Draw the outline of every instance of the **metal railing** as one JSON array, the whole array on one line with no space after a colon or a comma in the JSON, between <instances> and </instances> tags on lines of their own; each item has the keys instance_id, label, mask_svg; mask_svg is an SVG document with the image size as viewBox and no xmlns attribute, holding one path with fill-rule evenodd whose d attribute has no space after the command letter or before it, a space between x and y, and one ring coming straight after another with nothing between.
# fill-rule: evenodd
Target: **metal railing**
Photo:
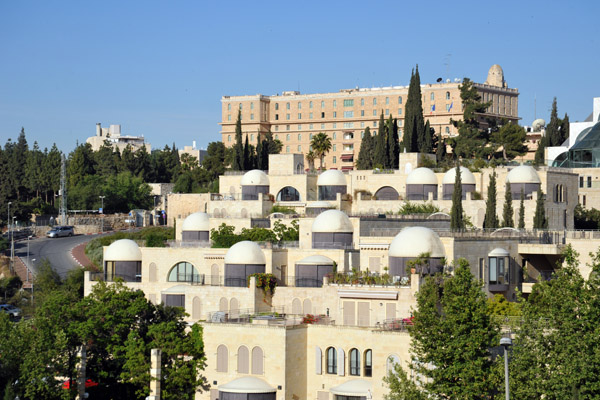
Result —
<instances>
[{"instance_id":1,"label":"metal railing","mask_svg":"<svg viewBox=\"0 0 600 400\"><path fill-rule=\"evenodd\" d=\"M137 274L136 275L126 274L117 274L119 273L111 274L105 274L105 272L91 272L90 275L90 281L99 281L114 282L118 280L122 280L125 282L142 282L142 276Z\"/></svg>"},{"instance_id":2,"label":"metal railing","mask_svg":"<svg viewBox=\"0 0 600 400\"><path fill-rule=\"evenodd\" d=\"M213 245L211 241L185 241L169 240L165 243L167 247L178 248L209 248Z\"/></svg>"}]
</instances>

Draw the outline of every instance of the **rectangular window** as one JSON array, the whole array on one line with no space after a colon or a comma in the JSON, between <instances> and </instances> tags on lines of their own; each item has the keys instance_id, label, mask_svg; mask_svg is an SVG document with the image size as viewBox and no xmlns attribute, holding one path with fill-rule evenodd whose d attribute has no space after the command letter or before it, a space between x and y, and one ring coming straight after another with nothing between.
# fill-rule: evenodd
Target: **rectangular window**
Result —
<instances>
[{"instance_id":1,"label":"rectangular window","mask_svg":"<svg viewBox=\"0 0 600 400\"><path fill-rule=\"evenodd\" d=\"M298 109L301 109L302 107L302 106L301 102L298 102Z\"/></svg>"},{"instance_id":2,"label":"rectangular window","mask_svg":"<svg viewBox=\"0 0 600 400\"><path fill-rule=\"evenodd\" d=\"M583 197L583 205L585 208L586 204L586 195L581 196Z\"/></svg>"},{"instance_id":3,"label":"rectangular window","mask_svg":"<svg viewBox=\"0 0 600 400\"><path fill-rule=\"evenodd\" d=\"M336 144L333 144L332 147L332 151L335 152L336 152Z\"/></svg>"},{"instance_id":4,"label":"rectangular window","mask_svg":"<svg viewBox=\"0 0 600 400\"><path fill-rule=\"evenodd\" d=\"M579 178L579 187L582 188L584 187L584 178L585 177L581 176Z\"/></svg>"},{"instance_id":5,"label":"rectangular window","mask_svg":"<svg viewBox=\"0 0 600 400\"><path fill-rule=\"evenodd\" d=\"M298 130L301 130L302 129L302 125L300 123L298 126Z\"/></svg>"},{"instance_id":6,"label":"rectangular window","mask_svg":"<svg viewBox=\"0 0 600 400\"><path fill-rule=\"evenodd\" d=\"M290 120L291 115L290 114L286 114L286 119L289 120Z\"/></svg>"},{"instance_id":7,"label":"rectangular window","mask_svg":"<svg viewBox=\"0 0 600 400\"><path fill-rule=\"evenodd\" d=\"M297 147L297 151L301 153L302 152L301 147L301 145L298 145Z\"/></svg>"},{"instance_id":8,"label":"rectangular window","mask_svg":"<svg viewBox=\"0 0 600 400\"><path fill-rule=\"evenodd\" d=\"M302 114L300 113L298 113L298 119L301 119L302 118Z\"/></svg>"},{"instance_id":9,"label":"rectangular window","mask_svg":"<svg viewBox=\"0 0 600 400\"><path fill-rule=\"evenodd\" d=\"M373 98L373 104L374 106L377 105L377 99L375 98Z\"/></svg>"},{"instance_id":10,"label":"rectangular window","mask_svg":"<svg viewBox=\"0 0 600 400\"><path fill-rule=\"evenodd\" d=\"M353 144L345 144L347 145L343 145L343 150L346 151L352 151L353 149Z\"/></svg>"},{"instance_id":11,"label":"rectangular window","mask_svg":"<svg viewBox=\"0 0 600 400\"><path fill-rule=\"evenodd\" d=\"M325 129L325 125L323 122L321 125L321 129Z\"/></svg>"},{"instance_id":12,"label":"rectangular window","mask_svg":"<svg viewBox=\"0 0 600 400\"><path fill-rule=\"evenodd\" d=\"M286 147L286 153L290 153L290 147L288 144Z\"/></svg>"},{"instance_id":13,"label":"rectangular window","mask_svg":"<svg viewBox=\"0 0 600 400\"><path fill-rule=\"evenodd\" d=\"M450 110L450 104L446 104L446 111L449 112Z\"/></svg>"},{"instance_id":14,"label":"rectangular window","mask_svg":"<svg viewBox=\"0 0 600 400\"><path fill-rule=\"evenodd\" d=\"M228 117L228 121L231 121L231 116L229 113Z\"/></svg>"},{"instance_id":15,"label":"rectangular window","mask_svg":"<svg viewBox=\"0 0 600 400\"><path fill-rule=\"evenodd\" d=\"M352 99L345 99L344 102L344 107L353 107L354 105L354 100Z\"/></svg>"},{"instance_id":16,"label":"rectangular window","mask_svg":"<svg viewBox=\"0 0 600 400\"><path fill-rule=\"evenodd\" d=\"M398 104L402 104L402 98L400 95L398 98Z\"/></svg>"},{"instance_id":17,"label":"rectangular window","mask_svg":"<svg viewBox=\"0 0 600 400\"><path fill-rule=\"evenodd\" d=\"M254 140L254 134L251 134L250 139L251 142L255 141Z\"/></svg>"},{"instance_id":18,"label":"rectangular window","mask_svg":"<svg viewBox=\"0 0 600 400\"><path fill-rule=\"evenodd\" d=\"M353 111L344 111L344 118L350 118L354 117L354 115Z\"/></svg>"},{"instance_id":19,"label":"rectangular window","mask_svg":"<svg viewBox=\"0 0 600 400\"><path fill-rule=\"evenodd\" d=\"M250 103L250 109L253 110L254 108L254 103Z\"/></svg>"},{"instance_id":20,"label":"rectangular window","mask_svg":"<svg viewBox=\"0 0 600 400\"><path fill-rule=\"evenodd\" d=\"M299 134L297 136L298 141L301 141L302 140L302 136L303 135Z\"/></svg>"},{"instance_id":21,"label":"rectangular window","mask_svg":"<svg viewBox=\"0 0 600 400\"><path fill-rule=\"evenodd\" d=\"M435 100L435 94L432 92L430 95L430 100L433 101Z\"/></svg>"},{"instance_id":22,"label":"rectangular window","mask_svg":"<svg viewBox=\"0 0 600 400\"><path fill-rule=\"evenodd\" d=\"M250 120L254 120L254 114L251 114L250 116Z\"/></svg>"},{"instance_id":23,"label":"rectangular window","mask_svg":"<svg viewBox=\"0 0 600 400\"><path fill-rule=\"evenodd\" d=\"M321 108L324 108L325 106L325 102L323 101L321 101Z\"/></svg>"},{"instance_id":24,"label":"rectangular window","mask_svg":"<svg viewBox=\"0 0 600 400\"><path fill-rule=\"evenodd\" d=\"M279 120L279 115L277 114L275 114L275 120Z\"/></svg>"},{"instance_id":25,"label":"rectangular window","mask_svg":"<svg viewBox=\"0 0 600 400\"><path fill-rule=\"evenodd\" d=\"M377 110L374 109L373 112L373 116L377 116Z\"/></svg>"},{"instance_id":26,"label":"rectangular window","mask_svg":"<svg viewBox=\"0 0 600 400\"><path fill-rule=\"evenodd\" d=\"M337 101L335 100L333 100L333 106L334 108L337 107Z\"/></svg>"},{"instance_id":27,"label":"rectangular window","mask_svg":"<svg viewBox=\"0 0 600 400\"><path fill-rule=\"evenodd\" d=\"M336 156L333 156L333 164L336 164L337 161Z\"/></svg>"},{"instance_id":28,"label":"rectangular window","mask_svg":"<svg viewBox=\"0 0 600 400\"><path fill-rule=\"evenodd\" d=\"M286 103L286 109L288 109L289 111L290 107L290 103L288 103L290 102Z\"/></svg>"},{"instance_id":29,"label":"rectangular window","mask_svg":"<svg viewBox=\"0 0 600 400\"><path fill-rule=\"evenodd\" d=\"M354 123L352 122L344 122L344 126L342 127L347 128L354 128Z\"/></svg>"},{"instance_id":30,"label":"rectangular window","mask_svg":"<svg viewBox=\"0 0 600 400\"><path fill-rule=\"evenodd\" d=\"M489 260L489 283L494 285L497 281L498 272L497 269L497 258L495 257L490 257Z\"/></svg>"},{"instance_id":31,"label":"rectangular window","mask_svg":"<svg viewBox=\"0 0 600 400\"><path fill-rule=\"evenodd\" d=\"M231 109L231 104L228 104L228 111L232 110Z\"/></svg>"},{"instance_id":32,"label":"rectangular window","mask_svg":"<svg viewBox=\"0 0 600 400\"><path fill-rule=\"evenodd\" d=\"M333 118L336 118L337 116L337 112L334 111L333 114Z\"/></svg>"},{"instance_id":33,"label":"rectangular window","mask_svg":"<svg viewBox=\"0 0 600 400\"><path fill-rule=\"evenodd\" d=\"M325 118L325 112L321 112L321 118Z\"/></svg>"},{"instance_id":34,"label":"rectangular window","mask_svg":"<svg viewBox=\"0 0 600 400\"><path fill-rule=\"evenodd\" d=\"M365 113L364 114L364 110L361 110L361 117L364 117Z\"/></svg>"},{"instance_id":35,"label":"rectangular window","mask_svg":"<svg viewBox=\"0 0 600 400\"><path fill-rule=\"evenodd\" d=\"M332 125L334 126L332 126L334 129L337 128L337 123L333 123Z\"/></svg>"},{"instance_id":36,"label":"rectangular window","mask_svg":"<svg viewBox=\"0 0 600 400\"><path fill-rule=\"evenodd\" d=\"M336 132L333 132L332 135L333 140L337 139L336 138Z\"/></svg>"},{"instance_id":37,"label":"rectangular window","mask_svg":"<svg viewBox=\"0 0 600 400\"><path fill-rule=\"evenodd\" d=\"M389 97L386 97L385 100L385 104L388 105L389 105Z\"/></svg>"},{"instance_id":38,"label":"rectangular window","mask_svg":"<svg viewBox=\"0 0 600 400\"><path fill-rule=\"evenodd\" d=\"M313 129L313 124L309 124L309 129L313 130L311 129Z\"/></svg>"},{"instance_id":39,"label":"rectangular window","mask_svg":"<svg viewBox=\"0 0 600 400\"><path fill-rule=\"evenodd\" d=\"M364 131L361 131L361 139L364 138Z\"/></svg>"},{"instance_id":40,"label":"rectangular window","mask_svg":"<svg viewBox=\"0 0 600 400\"><path fill-rule=\"evenodd\" d=\"M402 108L399 108L398 110L398 114L399 116L402 115Z\"/></svg>"},{"instance_id":41,"label":"rectangular window","mask_svg":"<svg viewBox=\"0 0 600 400\"><path fill-rule=\"evenodd\" d=\"M365 98L361 99L361 104L360 102L361 106L364 106L365 102L364 103L364 99Z\"/></svg>"},{"instance_id":42,"label":"rectangular window","mask_svg":"<svg viewBox=\"0 0 600 400\"><path fill-rule=\"evenodd\" d=\"M386 109L385 111L385 115L389 115L389 109Z\"/></svg>"},{"instance_id":43,"label":"rectangular window","mask_svg":"<svg viewBox=\"0 0 600 400\"><path fill-rule=\"evenodd\" d=\"M290 130L290 125L286 125L286 130L290 131L288 130Z\"/></svg>"},{"instance_id":44,"label":"rectangular window","mask_svg":"<svg viewBox=\"0 0 600 400\"><path fill-rule=\"evenodd\" d=\"M587 187L590 188L592 187L592 178L593 177L589 176L587 178Z\"/></svg>"},{"instance_id":45,"label":"rectangular window","mask_svg":"<svg viewBox=\"0 0 600 400\"><path fill-rule=\"evenodd\" d=\"M479 258L479 272L478 279L483 280L484 278L484 258Z\"/></svg>"},{"instance_id":46,"label":"rectangular window","mask_svg":"<svg viewBox=\"0 0 600 400\"><path fill-rule=\"evenodd\" d=\"M291 138L290 134L287 134L286 136L286 140L289 141L291 140Z\"/></svg>"},{"instance_id":47,"label":"rectangular window","mask_svg":"<svg viewBox=\"0 0 600 400\"><path fill-rule=\"evenodd\" d=\"M361 128L364 128L365 127L365 123L363 122L361 122L360 125Z\"/></svg>"},{"instance_id":48,"label":"rectangular window","mask_svg":"<svg viewBox=\"0 0 600 400\"><path fill-rule=\"evenodd\" d=\"M374 121L373 126L376 127L377 127L377 121Z\"/></svg>"},{"instance_id":49,"label":"rectangular window","mask_svg":"<svg viewBox=\"0 0 600 400\"><path fill-rule=\"evenodd\" d=\"M311 100L309 103L309 108L313 109L311 108L313 108L313 103Z\"/></svg>"},{"instance_id":50,"label":"rectangular window","mask_svg":"<svg viewBox=\"0 0 600 400\"><path fill-rule=\"evenodd\" d=\"M275 131L278 131L279 130L279 126L277 124L275 127Z\"/></svg>"},{"instance_id":51,"label":"rectangular window","mask_svg":"<svg viewBox=\"0 0 600 400\"><path fill-rule=\"evenodd\" d=\"M311 111L309 114L309 119L313 119L313 114Z\"/></svg>"}]
</instances>

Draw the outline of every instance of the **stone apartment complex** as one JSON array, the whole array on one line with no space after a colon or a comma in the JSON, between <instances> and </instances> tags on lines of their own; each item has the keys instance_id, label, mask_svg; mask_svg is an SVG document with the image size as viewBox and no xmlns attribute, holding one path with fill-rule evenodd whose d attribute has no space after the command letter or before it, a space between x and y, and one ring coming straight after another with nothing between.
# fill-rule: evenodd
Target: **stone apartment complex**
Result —
<instances>
[{"instance_id":1,"label":"stone apartment complex","mask_svg":"<svg viewBox=\"0 0 600 400\"><path fill-rule=\"evenodd\" d=\"M466 257L476 278L481 279L487 296L499 293L514 301L518 289L526 297L539 279L550 279L564 246L570 243L581 255L582 274L588 276L589 252L597 249L598 233L573 231L573 209L578 201L578 176L568 169L523 167L497 168L499 215L503 204L505 181L512 182L513 208L518 209L521 188L526 196L526 219L530 228L538 188L543 188L550 229L546 231L503 229L488 231L477 229L464 232L450 232L447 214L402 216L395 214L406 199L418 204L433 203L447 213L450 207L455 169L439 174L425 168L417 168L420 154L403 154L400 159L401 169L390 174L377 174L372 171L326 171L318 175L304 172L303 154L270 155L270 172L254 170L220 177L220 194L169 195L168 213L176 222L176 239L163 248L144 248L129 240L119 240L104 249L104 273L85 275L85 293L99 280L113 281L121 277L129 287L143 290L149 300L185 308L190 323L202 323L207 360L204 373L211 388L197 395L196 399L217 400L257 399L262 400L306 399L315 400L382 399L388 390L382 379L395 364L408 367L410 339L406 329L423 276L440 271L452 272L450 261ZM273 227L276 221L289 225L294 218L300 223L298 242L268 243L240 242L226 249L210 247L210 231L224 223L234 226L237 233L242 227ZM462 170L464 208L476 227L481 227L480 213L486 206L476 193L485 195L491 169L473 173ZM256 287L254 273L271 273L278 282L273 296ZM292 216L270 213L273 204L295 209ZM415 270L411 263L427 252L430 256Z\"/></svg>"},{"instance_id":2,"label":"stone apartment complex","mask_svg":"<svg viewBox=\"0 0 600 400\"><path fill-rule=\"evenodd\" d=\"M256 145L259 138L269 131L283 143L282 153L294 153L307 154L312 136L320 132L326 133L332 140L332 150L325 156L325 167L329 169L349 170L353 169L365 128L369 127L373 135L377 130L381 112L386 120L390 115L397 118L400 132L404 124L404 108L408 92L408 86L394 86L390 87L343 89L336 93L302 94L296 91L287 91L280 95L222 96L221 140L227 147L235 144L235 124L240 109L243 136L248 136L249 143ZM458 80L421 85L424 116L437 133L445 137L456 135L456 130L450 120L461 120L463 112ZM494 65L489 69L487 81L474 84L484 101L493 102L484 116L518 122L518 90L507 86L502 69L499 65Z\"/></svg>"}]
</instances>

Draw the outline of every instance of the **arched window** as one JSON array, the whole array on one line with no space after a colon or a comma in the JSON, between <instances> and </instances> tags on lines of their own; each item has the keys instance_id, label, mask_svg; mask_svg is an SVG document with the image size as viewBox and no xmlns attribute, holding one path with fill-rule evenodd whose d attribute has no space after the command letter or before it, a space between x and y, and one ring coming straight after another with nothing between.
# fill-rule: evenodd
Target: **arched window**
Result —
<instances>
[{"instance_id":1,"label":"arched window","mask_svg":"<svg viewBox=\"0 0 600 400\"><path fill-rule=\"evenodd\" d=\"M238 350L237 359L237 372L240 373L245 373L245 374L249 373L249 353L248 348L244 346L240 346Z\"/></svg>"},{"instance_id":2,"label":"arched window","mask_svg":"<svg viewBox=\"0 0 600 400\"><path fill-rule=\"evenodd\" d=\"M349 371L350 375L357 376L361 375L360 374L360 353L357 349L353 349L350 351L349 358Z\"/></svg>"},{"instance_id":3,"label":"arched window","mask_svg":"<svg viewBox=\"0 0 600 400\"><path fill-rule=\"evenodd\" d=\"M263 352L262 348L258 347L254 347L252 350L252 374L259 375L265 374L264 373L264 367L263 363L264 359Z\"/></svg>"},{"instance_id":4,"label":"arched window","mask_svg":"<svg viewBox=\"0 0 600 400\"><path fill-rule=\"evenodd\" d=\"M445 127L445 133L448 134L450 133L450 128L449 127Z\"/></svg>"},{"instance_id":5,"label":"arched window","mask_svg":"<svg viewBox=\"0 0 600 400\"><path fill-rule=\"evenodd\" d=\"M337 374L337 353L335 348L333 347L329 347L326 352L327 366L327 373L330 374Z\"/></svg>"},{"instance_id":6,"label":"arched window","mask_svg":"<svg viewBox=\"0 0 600 400\"><path fill-rule=\"evenodd\" d=\"M277 103L275 103L275 110L279 110L279 104Z\"/></svg>"},{"instance_id":7,"label":"arched window","mask_svg":"<svg viewBox=\"0 0 600 400\"><path fill-rule=\"evenodd\" d=\"M435 100L435 94L432 92L430 95L430 99L431 101Z\"/></svg>"},{"instance_id":8,"label":"arched window","mask_svg":"<svg viewBox=\"0 0 600 400\"><path fill-rule=\"evenodd\" d=\"M294 298L292 302L292 314L294 314L298 315L302 314L302 307L300 299L296 298Z\"/></svg>"},{"instance_id":9,"label":"arched window","mask_svg":"<svg viewBox=\"0 0 600 400\"><path fill-rule=\"evenodd\" d=\"M278 192L276 199L278 201L299 201L300 199L300 195L298 191L293 187L289 186L286 186Z\"/></svg>"},{"instance_id":10,"label":"arched window","mask_svg":"<svg viewBox=\"0 0 600 400\"><path fill-rule=\"evenodd\" d=\"M446 94L446 100L449 100L450 98L450 92L447 91Z\"/></svg>"},{"instance_id":11,"label":"arched window","mask_svg":"<svg viewBox=\"0 0 600 400\"><path fill-rule=\"evenodd\" d=\"M228 372L228 350L226 346L224 345L219 345L217 349L217 372Z\"/></svg>"},{"instance_id":12,"label":"arched window","mask_svg":"<svg viewBox=\"0 0 600 400\"><path fill-rule=\"evenodd\" d=\"M367 377L371 377L372 375L372 351L373 350L369 349L364 352L364 376Z\"/></svg>"},{"instance_id":13,"label":"arched window","mask_svg":"<svg viewBox=\"0 0 600 400\"><path fill-rule=\"evenodd\" d=\"M173 267L169 273L168 278L168 282L200 282L200 275L196 269L193 265L187 262L179 262Z\"/></svg>"}]
</instances>

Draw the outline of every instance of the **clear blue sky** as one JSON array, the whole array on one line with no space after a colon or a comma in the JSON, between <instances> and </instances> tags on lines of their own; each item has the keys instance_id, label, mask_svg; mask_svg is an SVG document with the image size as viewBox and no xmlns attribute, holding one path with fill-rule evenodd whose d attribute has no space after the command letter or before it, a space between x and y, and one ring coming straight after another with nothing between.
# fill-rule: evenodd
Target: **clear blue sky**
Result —
<instances>
[{"instance_id":1,"label":"clear blue sky","mask_svg":"<svg viewBox=\"0 0 600 400\"><path fill-rule=\"evenodd\" d=\"M220 101L221 95L270 94L297 89L304 93L337 91L341 88L407 85L412 67L418 63L423 84L439 78L467 77L483 83L492 64L502 65L508 85L520 89L519 110L523 125L530 125L534 117L534 95L537 99L537 116L548 119L553 96L558 98L559 117L567 111L572 121L585 119L592 110L592 98L600 95L600 1L480 1L305 1L295 2L273 1L16 1L0 0L0 146L10 137L15 139L23 125L30 145L37 140L42 148L56 143L65 152L95 133L95 123L121 124L123 134L145 135L155 149L174 142L180 148L196 140L199 147L219 139Z\"/></svg>"}]
</instances>

